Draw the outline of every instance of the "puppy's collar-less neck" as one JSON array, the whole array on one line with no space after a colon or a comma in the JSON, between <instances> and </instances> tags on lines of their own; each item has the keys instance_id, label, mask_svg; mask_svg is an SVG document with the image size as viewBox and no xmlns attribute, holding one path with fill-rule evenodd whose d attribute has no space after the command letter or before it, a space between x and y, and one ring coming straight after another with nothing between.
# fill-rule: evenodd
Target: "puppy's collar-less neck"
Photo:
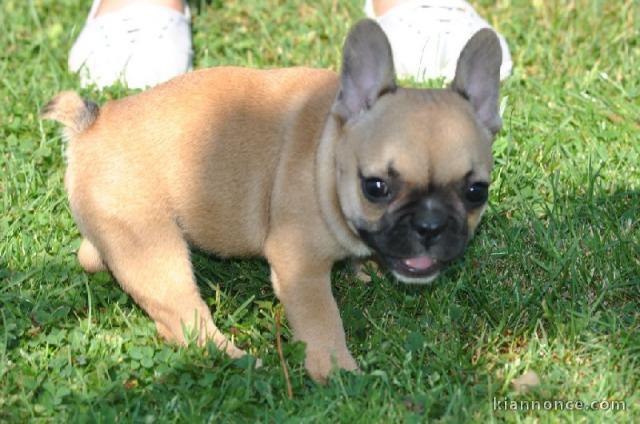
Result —
<instances>
[{"instance_id":1,"label":"puppy's collar-less neck","mask_svg":"<svg viewBox=\"0 0 640 424\"><path fill-rule=\"evenodd\" d=\"M350 254L360 257L368 256L372 253L368 246L361 241L355 229L348 222L342 211L338 197L337 188L335 145L339 138L340 124L337 118L330 113L321 137L316 154L315 163L316 185L316 194L318 198L322 216L332 235L342 247L346 249Z\"/></svg>"}]
</instances>

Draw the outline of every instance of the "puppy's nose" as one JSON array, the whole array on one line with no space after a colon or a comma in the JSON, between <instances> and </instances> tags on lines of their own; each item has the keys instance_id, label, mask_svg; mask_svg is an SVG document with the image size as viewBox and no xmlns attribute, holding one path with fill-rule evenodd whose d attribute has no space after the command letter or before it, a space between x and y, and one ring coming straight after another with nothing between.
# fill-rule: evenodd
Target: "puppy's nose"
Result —
<instances>
[{"instance_id":1,"label":"puppy's nose","mask_svg":"<svg viewBox=\"0 0 640 424\"><path fill-rule=\"evenodd\" d=\"M447 214L439 210L434 210L427 212L415 213L412 218L412 225L416 232L426 239L433 239L439 236L446 228L448 220Z\"/></svg>"}]
</instances>

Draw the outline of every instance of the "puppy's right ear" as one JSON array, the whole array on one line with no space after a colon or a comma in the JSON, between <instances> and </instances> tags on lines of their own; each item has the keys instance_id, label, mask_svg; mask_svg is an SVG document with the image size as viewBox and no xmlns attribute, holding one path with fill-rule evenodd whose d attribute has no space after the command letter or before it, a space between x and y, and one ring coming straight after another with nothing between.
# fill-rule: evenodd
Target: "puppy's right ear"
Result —
<instances>
[{"instance_id":1,"label":"puppy's right ear","mask_svg":"<svg viewBox=\"0 0 640 424\"><path fill-rule=\"evenodd\" d=\"M343 59L339 92L332 109L333 113L346 122L371 108L378 98L386 93L396 91L396 82L392 54L388 39L379 25L371 19L363 19L354 26L347 37L343 50Z\"/></svg>"}]
</instances>

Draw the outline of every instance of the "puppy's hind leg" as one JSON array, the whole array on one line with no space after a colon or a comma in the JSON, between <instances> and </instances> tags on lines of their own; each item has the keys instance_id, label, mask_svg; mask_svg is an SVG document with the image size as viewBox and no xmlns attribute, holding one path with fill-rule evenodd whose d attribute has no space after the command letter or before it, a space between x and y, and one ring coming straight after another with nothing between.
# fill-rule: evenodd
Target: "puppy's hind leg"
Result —
<instances>
[{"instance_id":1,"label":"puppy's hind leg","mask_svg":"<svg viewBox=\"0 0 640 424\"><path fill-rule=\"evenodd\" d=\"M159 332L164 338L183 344L187 343L184 330L195 332L201 345L209 338L222 350L232 357L239 357L246 354L223 335L215 325L208 307L201 297L193 274L188 247L175 223L169 219L159 219L154 222L145 222L143 226L121 221L106 223L100 232L104 236L100 242L105 261L113 274L120 284L148 314L155 322Z\"/></svg>"},{"instance_id":2,"label":"puppy's hind leg","mask_svg":"<svg viewBox=\"0 0 640 424\"><path fill-rule=\"evenodd\" d=\"M82 241L79 249L77 254L79 262L84 270L89 273L94 273L107 270L98 251L95 247L89 240L85 238Z\"/></svg>"}]
</instances>

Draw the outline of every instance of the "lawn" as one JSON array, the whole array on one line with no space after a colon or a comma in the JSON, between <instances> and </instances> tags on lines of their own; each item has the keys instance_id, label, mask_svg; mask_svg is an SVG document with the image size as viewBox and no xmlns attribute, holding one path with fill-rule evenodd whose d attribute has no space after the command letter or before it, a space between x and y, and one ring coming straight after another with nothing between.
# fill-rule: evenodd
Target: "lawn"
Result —
<instances>
[{"instance_id":1,"label":"lawn","mask_svg":"<svg viewBox=\"0 0 640 424\"><path fill-rule=\"evenodd\" d=\"M169 347L158 338L153 324L107 273L87 275L74 258L80 238L69 211L63 186L63 143L55 124L40 122L37 111L60 89L79 89L78 78L66 71L67 52L82 26L90 1L71 0L1 0L0 11L0 422L167 422L275 422L496 421L519 422L640 422L640 4L635 0L548 1L508 0L474 2L478 9L509 40L515 65L513 76L503 84L504 127L494 144L495 162L489 209L466 255L428 288L404 287L387 277L360 283L343 264L335 268L334 287L351 347L363 374L337 373L325 387L314 384L303 370L303 345L286 342L292 337L285 319L282 323L283 348L294 395L290 400L276 346L275 318L281 309L270 288L268 266L261 260L230 261L195 255L198 282L219 326L265 364L255 371L250 360L229 360L213 349ZM360 1L213 1L192 1L196 68L227 64L266 67L305 65L338 69L342 42L350 25L363 15ZM505 403L546 400L596 402L602 409L579 410L557 407L552 410L505 410ZM535 372L541 383L525 392L516 391L511 381L529 371ZM102 91L82 90L82 94L100 102L128 94L124 87ZM603 402L624 402L624 408L606 410Z\"/></svg>"}]
</instances>

